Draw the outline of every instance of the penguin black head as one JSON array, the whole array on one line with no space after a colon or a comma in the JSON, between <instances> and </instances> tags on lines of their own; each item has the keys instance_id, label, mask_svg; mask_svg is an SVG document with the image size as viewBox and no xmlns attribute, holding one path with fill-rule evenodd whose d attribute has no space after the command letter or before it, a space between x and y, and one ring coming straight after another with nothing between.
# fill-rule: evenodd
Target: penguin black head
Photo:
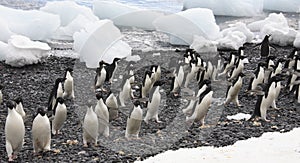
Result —
<instances>
[{"instance_id":1,"label":"penguin black head","mask_svg":"<svg viewBox=\"0 0 300 163\"><path fill-rule=\"evenodd\" d=\"M158 68L158 65L151 65L150 70L151 71L155 70L154 71L156 72Z\"/></svg>"},{"instance_id":2,"label":"penguin black head","mask_svg":"<svg viewBox=\"0 0 300 163\"><path fill-rule=\"evenodd\" d=\"M272 60L276 59L276 56L272 55L274 56L268 56L267 58L268 60Z\"/></svg>"},{"instance_id":3,"label":"penguin black head","mask_svg":"<svg viewBox=\"0 0 300 163\"><path fill-rule=\"evenodd\" d=\"M65 81L67 79L65 78L57 78L55 82L57 85L60 83Z\"/></svg>"},{"instance_id":4,"label":"penguin black head","mask_svg":"<svg viewBox=\"0 0 300 163\"><path fill-rule=\"evenodd\" d=\"M16 105L15 102L11 101L8 101L6 104L6 105L11 111L14 107L15 108Z\"/></svg>"},{"instance_id":5,"label":"penguin black head","mask_svg":"<svg viewBox=\"0 0 300 163\"><path fill-rule=\"evenodd\" d=\"M268 65L264 62L259 62L258 65L258 67L262 67L266 68L267 66Z\"/></svg>"},{"instance_id":6,"label":"penguin black head","mask_svg":"<svg viewBox=\"0 0 300 163\"><path fill-rule=\"evenodd\" d=\"M192 67L192 63L193 64L197 65L197 60L192 59L190 62L190 67Z\"/></svg>"},{"instance_id":7,"label":"penguin black head","mask_svg":"<svg viewBox=\"0 0 300 163\"><path fill-rule=\"evenodd\" d=\"M145 79L147 75L150 77L152 76L150 75L154 72L148 70L146 71L145 72Z\"/></svg>"},{"instance_id":8,"label":"penguin black head","mask_svg":"<svg viewBox=\"0 0 300 163\"><path fill-rule=\"evenodd\" d=\"M99 67L101 68L105 65L107 65L107 63L102 60L99 62Z\"/></svg>"},{"instance_id":9,"label":"penguin black head","mask_svg":"<svg viewBox=\"0 0 300 163\"><path fill-rule=\"evenodd\" d=\"M58 103L63 104L64 103L64 99L62 97L58 97L56 100Z\"/></svg>"},{"instance_id":10,"label":"penguin black head","mask_svg":"<svg viewBox=\"0 0 300 163\"><path fill-rule=\"evenodd\" d=\"M23 103L23 99L21 97L17 97L14 101L17 103L15 104L18 104Z\"/></svg>"},{"instance_id":11,"label":"penguin black head","mask_svg":"<svg viewBox=\"0 0 300 163\"><path fill-rule=\"evenodd\" d=\"M161 86L167 82L160 80L158 81L156 81L153 85L153 87L157 86Z\"/></svg>"},{"instance_id":12,"label":"penguin black head","mask_svg":"<svg viewBox=\"0 0 300 163\"><path fill-rule=\"evenodd\" d=\"M67 70L65 71L73 72L73 69L69 67L65 69Z\"/></svg>"},{"instance_id":13,"label":"penguin black head","mask_svg":"<svg viewBox=\"0 0 300 163\"><path fill-rule=\"evenodd\" d=\"M200 82L198 84L199 89L203 87L205 85L210 85L211 84L211 80L207 79L205 79Z\"/></svg>"},{"instance_id":14,"label":"penguin black head","mask_svg":"<svg viewBox=\"0 0 300 163\"><path fill-rule=\"evenodd\" d=\"M247 76L245 74L241 72L238 76L243 78L243 77Z\"/></svg>"},{"instance_id":15,"label":"penguin black head","mask_svg":"<svg viewBox=\"0 0 300 163\"><path fill-rule=\"evenodd\" d=\"M139 106L141 104L139 100L135 100L133 103L135 107Z\"/></svg>"},{"instance_id":16,"label":"penguin black head","mask_svg":"<svg viewBox=\"0 0 300 163\"><path fill-rule=\"evenodd\" d=\"M120 58L114 58L113 63L117 62L121 60Z\"/></svg>"},{"instance_id":17,"label":"penguin black head","mask_svg":"<svg viewBox=\"0 0 300 163\"><path fill-rule=\"evenodd\" d=\"M97 92L99 93L96 93L96 96L97 100L103 99L103 94L101 92Z\"/></svg>"},{"instance_id":18,"label":"penguin black head","mask_svg":"<svg viewBox=\"0 0 300 163\"><path fill-rule=\"evenodd\" d=\"M36 112L42 116L45 116L46 114L46 112L44 108L43 107L39 107L38 110L38 112Z\"/></svg>"}]
</instances>

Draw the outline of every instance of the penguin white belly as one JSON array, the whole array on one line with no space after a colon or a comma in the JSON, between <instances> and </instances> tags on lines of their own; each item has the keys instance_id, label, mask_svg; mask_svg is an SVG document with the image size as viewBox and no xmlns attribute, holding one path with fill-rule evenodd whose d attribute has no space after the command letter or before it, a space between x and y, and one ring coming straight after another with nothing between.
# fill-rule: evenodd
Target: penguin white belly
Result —
<instances>
[{"instance_id":1,"label":"penguin white belly","mask_svg":"<svg viewBox=\"0 0 300 163\"><path fill-rule=\"evenodd\" d=\"M20 103L16 105L16 111L20 114L24 121L26 115L25 111L24 111L22 103Z\"/></svg>"},{"instance_id":2,"label":"penguin white belly","mask_svg":"<svg viewBox=\"0 0 300 163\"><path fill-rule=\"evenodd\" d=\"M52 133L54 134L58 134L57 131L59 131L63 125L63 124L65 121L67 117L67 110L65 105L58 104L56 110L56 112L54 118L52 122Z\"/></svg>"},{"instance_id":3,"label":"penguin white belly","mask_svg":"<svg viewBox=\"0 0 300 163\"><path fill-rule=\"evenodd\" d=\"M182 66L180 66L177 76L178 85L181 86L183 82L184 78L184 71Z\"/></svg>"},{"instance_id":4,"label":"penguin white belly","mask_svg":"<svg viewBox=\"0 0 300 163\"><path fill-rule=\"evenodd\" d=\"M34 120L32 126L32 134L33 142L34 152L37 152L45 150L50 150L51 138L51 134L50 123L48 118L45 114L45 116L38 115Z\"/></svg>"},{"instance_id":5,"label":"penguin white belly","mask_svg":"<svg viewBox=\"0 0 300 163\"><path fill-rule=\"evenodd\" d=\"M261 116L263 120L267 121L266 114L269 107L271 106L273 101L274 101L276 93L275 90L274 86L272 86L274 83L271 86L269 92L267 97L265 99L265 95L263 98L260 106Z\"/></svg>"},{"instance_id":6,"label":"penguin white belly","mask_svg":"<svg viewBox=\"0 0 300 163\"><path fill-rule=\"evenodd\" d=\"M147 76L145 80L146 80L145 83L145 84L142 88L142 98L145 98L149 92L151 87L152 83L151 79Z\"/></svg>"},{"instance_id":7,"label":"penguin white belly","mask_svg":"<svg viewBox=\"0 0 300 163\"><path fill-rule=\"evenodd\" d=\"M63 84L59 83L57 91L57 99L59 97L63 97L63 90L62 85ZM55 103L54 102L54 104L55 104Z\"/></svg>"},{"instance_id":8,"label":"penguin white belly","mask_svg":"<svg viewBox=\"0 0 300 163\"><path fill-rule=\"evenodd\" d=\"M96 87L102 87L105 81L106 73L106 71L103 67L101 71L99 76L98 74L97 77Z\"/></svg>"},{"instance_id":9,"label":"penguin white belly","mask_svg":"<svg viewBox=\"0 0 300 163\"><path fill-rule=\"evenodd\" d=\"M24 138L25 132L25 128L22 117L14 110L11 110L7 117L5 125L5 130L6 146L6 150L9 157L14 153L14 154L18 153L21 149L23 145Z\"/></svg>"},{"instance_id":10,"label":"penguin white belly","mask_svg":"<svg viewBox=\"0 0 300 163\"><path fill-rule=\"evenodd\" d=\"M226 99L225 104L227 104L233 101L238 107L239 105L238 98L238 94L242 86L242 80L239 80L239 81L229 88Z\"/></svg>"},{"instance_id":11,"label":"penguin white belly","mask_svg":"<svg viewBox=\"0 0 300 163\"><path fill-rule=\"evenodd\" d=\"M276 85L275 91L275 95L274 99L272 103L272 107L276 109L278 109L276 105L276 100L278 99L282 86L281 87L281 82L278 82Z\"/></svg>"},{"instance_id":12,"label":"penguin white belly","mask_svg":"<svg viewBox=\"0 0 300 163\"><path fill-rule=\"evenodd\" d=\"M195 105L196 100L190 100L189 104L188 105L185 109L182 110L184 114L189 115L191 115L194 108L194 103Z\"/></svg>"},{"instance_id":13,"label":"penguin white belly","mask_svg":"<svg viewBox=\"0 0 300 163\"><path fill-rule=\"evenodd\" d=\"M67 78L67 79L64 83L64 90L63 97L70 97L74 98L74 89L73 91L74 86L73 82L73 78Z\"/></svg>"},{"instance_id":14,"label":"penguin white belly","mask_svg":"<svg viewBox=\"0 0 300 163\"><path fill-rule=\"evenodd\" d=\"M0 104L2 104L3 100L3 95L1 89L0 91Z\"/></svg>"},{"instance_id":15,"label":"penguin white belly","mask_svg":"<svg viewBox=\"0 0 300 163\"><path fill-rule=\"evenodd\" d=\"M161 98L161 96L159 92L158 91L154 91L157 92L153 94L155 95L153 95L151 103L149 103L147 112L145 118L144 117L145 122L149 122L147 121L153 118L155 118L158 122L158 109L160 104Z\"/></svg>"},{"instance_id":16,"label":"penguin white belly","mask_svg":"<svg viewBox=\"0 0 300 163\"><path fill-rule=\"evenodd\" d=\"M125 101L129 99L131 94L131 86L129 80L127 79L124 85L122 90L119 95L119 98L121 106L125 106Z\"/></svg>"},{"instance_id":17,"label":"penguin white belly","mask_svg":"<svg viewBox=\"0 0 300 163\"><path fill-rule=\"evenodd\" d=\"M290 91L291 91L293 87L292 83L294 83L296 81L297 75L293 74L291 78L290 84L291 83L289 90Z\"/></svg>"},{"instance_id":18,"label":"penguin white belly","mask_svg":"<svg viewBox=\"0 0 300 163\"><path fill-rule=\"evenodd\" d=\"M297 89L298 93L297 102L300 103L300 88ZM300 85L296 86L299 87L299 86Z\"/></svg>"},{"instance_id":19,"label":"penguin white belly","mask_svg":"<svg viewBox=\"0 0 300 163\"><path fill-rule=\"evenodd\" d=\"M133 136L137 138L138 136L138 134L140 130L142 120L142 116L143 112L141 108L139 107L135 107L137 108L134 108L130 116L127 120L126 130L125 133L125 137L128 138L131 136Z\"/></svg>"},{"instance_id":20,"label":"penguin white belly","mask_svg":"<svg viewBox=\"0 0 300 163\"><path fill-rule=\"evenodd\" d=\"M229 77L230 80L234 78L243 71L244 67L244 66L241 62L241 60L237 68L234 68L234 69L230 78Z\"/></svg>"},{"instance_id":21,"label":"penguin white belly","mask_svg":"<svg viewBox=\"0 0 300 163\"><path fill-rule=\"evenodd\" d=\"M104 135L106 137L110 136L109 135L109 114L107 106L103 103L103 100L101 103L99 100L95 108L95 112L97 115L99 124L98 125L98 130L100 135Z\"/></svg>"},{"instance_id":22,"label":"penguin white belly","mask_svg":"<svg viewBox=\"0 0 300 163\"><path fill-rule=\"evenodd\" d=\"M98 133L98 119L96 113L91 109L93 108L88 108L88 110L85 116L83 126L83 142L84 146L87 146L87 143L92 142L94 142L96 146L97 145Z\"/></svg>"},{"instance_id":23,"label":"penguin white belly","mask_svg":"<svg viewBox=\"0 0 300 163\"><path fill-rule=\"evenodd\" d=\"M195 78L196 74L194 71L192 71L187 74L184 86L185 87L187 88L190 81L194 78Z\"/></svg>"}]
</instances>

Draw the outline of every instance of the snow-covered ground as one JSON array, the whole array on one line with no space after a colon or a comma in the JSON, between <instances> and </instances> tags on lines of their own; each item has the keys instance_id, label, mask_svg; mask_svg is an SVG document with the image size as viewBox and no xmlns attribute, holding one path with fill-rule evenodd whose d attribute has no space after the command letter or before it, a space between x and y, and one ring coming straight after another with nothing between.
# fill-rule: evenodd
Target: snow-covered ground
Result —
<instances>
[{"instance_id":1,"label":"snow-covered ground","mask_svg":"<svg viewBox=\"0 0 300 163\"><path fill-rule=\"evenodd\" d=\"M253 138L246 140L236 142L234 145L219 148L207 147L202 147L191 149L180 149L176 151L166 151L166 152L147 159L140 162L147 163L165 163L198 162L196 163L203 162L215 163L224 162L239 163L242 161L243 163L264 162L280 163L285 162L298 162L300 159L300 128L296 128L291 131L287 133L271 132L273 133L264 133L261 137L257 138Z\"/></svg>"}]
</instances>

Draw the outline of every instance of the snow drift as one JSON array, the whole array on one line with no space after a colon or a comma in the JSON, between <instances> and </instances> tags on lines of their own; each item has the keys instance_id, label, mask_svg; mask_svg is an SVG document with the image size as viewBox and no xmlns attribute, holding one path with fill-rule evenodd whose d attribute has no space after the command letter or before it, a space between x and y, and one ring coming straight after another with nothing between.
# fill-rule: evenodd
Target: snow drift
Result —
<instances>
[{"instance_id":1,"label":"snow drift","mask_svg":"<svg viewBox=\"0 0 300 163\"><path fill-rule=\"evenodd\" d=\"M262 13L263 7L263 0L184 0L183 7L184 10L192 8L207 8L212 10L215 15L237 16L256 16Z\"/></svg>"},{"instance_id":2,"label":"snow drift","mask_svg":"<svg viewBox=\"0 0 300 163\"><path fill-rule=\"evenodd\" d=\"M170 35L170 44L177 44L190 45L193 41L194 35L202 36L206 39L210 40L214 40L220 37L220 30L219 26L215 23L215 18L212 11L209 9L198 8L196 9L191 9L177 13L160 17L153 22L153 23L157 30L166 33Z\"/></svg>"},{"instance_id":3,"label":"snow drift","mask_svg":"<svg viewBox=\"0 0 300 163\"><path fill-rule=\"evenodd\" d=\"M88 68L96 68L101 60L102 60L108 63L112 63L113 59L117 57L119 58L123 58L127 56L131 55L131 47L126 43L121 40L122 36L120 30L114 26L112 21L108 20L100 20L89 24L85 26L85 28L74 34L74 48L79 54L80 60L85 62Z\"/></svg>"},{"instance_id":4,"label":"snow drift","mask_svg":"<svg viewBox=\"0 0 300 163\"><path fill-rule=\"evenodd\" d=\"M164 15L164 13L162 12L154 11L150 10L142 9L135 7L116 2L106 1L94 1L93 6L93 10L94 14L98 16L101 19L109 19L113 21L116 26L123 26L136 27L148 30L153 30L155 29L152 23L153 21L159 17Z\"/></svg>"}]
</instances>

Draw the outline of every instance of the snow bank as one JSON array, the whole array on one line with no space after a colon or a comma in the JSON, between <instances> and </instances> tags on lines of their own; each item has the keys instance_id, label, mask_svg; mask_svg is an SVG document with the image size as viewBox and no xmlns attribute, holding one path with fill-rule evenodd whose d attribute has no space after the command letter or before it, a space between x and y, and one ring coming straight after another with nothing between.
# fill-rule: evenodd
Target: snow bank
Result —
<instances>
[{"instance_id":1,"label":"snow bank","mask_svg":"<svg viewBox=\"0 0 300 163\"><path fill-rule=\"evenodd\" d=\"M6 24L6 21L0 19L0 33L1 33L0 37L0 41L7 42L9 38L13 35L15 34L9 29L7 22Z\"/></svg>"},{"instance_id":2,"label":"snow bank","mask_svg":"<svg viewBox=\"0 0 300 163\"><path fill-rule=\"evenodd\" d=\"M73 34L83 28L88 23L93 22L98 20L98 17L95 16L90 8L83 6L81 6L76 3L72 1L55 1L51 2L47 2L45 6L39 9L42 11L54 14L59 15L60 19L60 26L54 34L53 34L52 38L60 40L72 40L72 38Z\"/></svg>"},{"instance_id":3,"label":"snow bank","mask_svg":"<svg viewBox=\"0 0 300 163\"><path fill-rule=\"evenodd\" d=\"M162 12L147 10L134 7L120 3L113 1L94 1L93 6L93 10L94 14L98 16L101 19L109 19L113 21L116 26L123 26L136 27L148 30L154 30L155 28L152 23L153 21L159 17L164 15L164 13Z\"/></svg>"},{"instance_id":4,"label":"snow bank","mask_svg":"<svg viewBox=\"0 0 300 163\"><path fill-rule=\"evenodd\" d=\"M213 13L216 15L238 16L255 16L261 14L263 9L263 0L184 0L183 7L184 10L192 8L207 8L213 10Z\"/></svg>"},{"instance_id":5,"label":"snow bank","mask_svg":"<svg viewBox=\"0 0 300 163\"><path fill-rule=\"evenodd\" d=\"M260 32L260 38L264 38L263 37L268 34L271 34L270 41L271 43L276 44L282 46L293 45L297 33L295 29L289 27L287 20L283 14L281 13L277 14L275 13L271 13L268 17L263 20L261 20L248 24L248 28L252 31Z\"/></svg>"},{"instance_id":6,"label":"snow bank","mask_svg":"<svg viewBox=\"0 0 300 163\"><path fill-rule=\"evenodd\" d=\"M60 22L59 17L56 15L48 13L42 11L32 10L19 10L6 7L0 5L0 9L1 13L0 15L1 27L5 27L5 29L0 29L1 32L5 32L6 33L1 33L1 35L5 35L4 37L6 38L14 33L26 36L33 40L45 40L49 38L59 26ZM6 39L5 42L7 41Z\"/></svg>"},{"instance_id":7,"label":"snow bank","mask_svg":"<svg viewBox=\"0 0 300 163\"><path fill-rule=\"evenodd\" d=\"M191 149L180 149L176 151L166 151L166 152L147 159L141 162L149 163L158 162L168 162L172 163L181 162L208 162L212 163L225 162L244 162L248 163L259 162L278 162L276 163L285 162L297 162L297 160L300 160L300 139L299 141L300 133L300 128L294 128L291 132L285 133L271 132L273 133L264 133L261 137L257 138L249 138L251 139L236 142L234 145L220 148L206 147L202 147Z\"/></svg>"},{"instance_id":8,"label":"snow bank","mask_svg":"<svg viewBox=\"0 0 300 163\"><path fill-rule=\"evenodd\" d=\"M244 120L242 119L246 120L250 119L251 115L250 114L238 113L238 114L230 116L227 116L227 119L232 120Z\"/></svg>"},{"instance_id":9,"label":"snow bank","mask_svg":"<svg viewBox=\"0 0 300 163\"><path fill-rule=\"evenodd\" d=\"M206 39L210 40L214 40L220 37L220 30L219 26L215 23L215 18L212 11L209 9L200 8L192 9L169 15L163 16L155 20L153 23L157 30L166 33L170 35L170 44L177 44L190 45L193 41L194 35L202 36Z\"/></svg>"},{"instance_id":10,"label":"snow bank","mask_svg":"<svg viewBox=\"0 0 300 163\"><path fill-rule=\"evenodd\" d=\"M298 32L295 39L293 43L294 47L299 48L300 48L300 33L298 30Z\"/></svg>"},{"instance_id":11,"label":"snow bank","mask_svg":"<svg viewBox=\"0 0 300 163\"><path fill-rule=\"evenodd\" d=\"M47 52L51 49L47 44L40 42L36 41L32 41L27 37L19 35L13 35L8 41L8 45L4 45L4 44L0 45L0 49L4 47L6 47L5 54L5 63L12 66L17 67L21 67L25 65L35 64L39 62L41 58L46 57L48 56Z\"/></svg>"},{"instance_id":12,"label":"snow bank","mask_svg":"<svg viewBox=\"0 0 300 163\"><path fill-rule=\"evenodd\" d=\"M208 40L201 36L195 35L194 34L194 39L192 44L190 46L191 49L193 49L199 53L208 53L212 52L213 53L217 52L217 42Z\"/></svg>"},{"instance_id":13,"label":"snow bank","mask_svg":"<svg viewBox=\"0 0 300 163\"><path fill-rule=\"evenodd\" d=\"M279 11L288 12L300 12L300 1L298 0L264 0L263 8L267 10Z\"/></svg>"},{"instance_id":14,"label":"snow bank","mask_svg":"<svg viewBox=\"0 0 300 163\"><path fill-rule=\"evenodd\" d=\"M0 41L0 61L2 61L6 59L6 55L7 51L6 53L8 45L9 44L3 43L5 42Z\"/></svg>"},{"instance_id":15,"label":"snow bank","mask_svg":"<svg viewBox=\"0 0 300 163\"><path fill-rule=\"evenodd\" d=\"M89 68L97 68L99 61L103 60L106 62L111 63L115 57L123 58L131 55L131 49L128 44L120 40L122 37L120 30L114 26L112 21L108 20L100 20L86 25L84 29L80 30L80 32L76 32L73 37L74 39L74 47L75 51L79 53L80 60L86 62L86 66Z\"/></svg>"}]
</instances>

